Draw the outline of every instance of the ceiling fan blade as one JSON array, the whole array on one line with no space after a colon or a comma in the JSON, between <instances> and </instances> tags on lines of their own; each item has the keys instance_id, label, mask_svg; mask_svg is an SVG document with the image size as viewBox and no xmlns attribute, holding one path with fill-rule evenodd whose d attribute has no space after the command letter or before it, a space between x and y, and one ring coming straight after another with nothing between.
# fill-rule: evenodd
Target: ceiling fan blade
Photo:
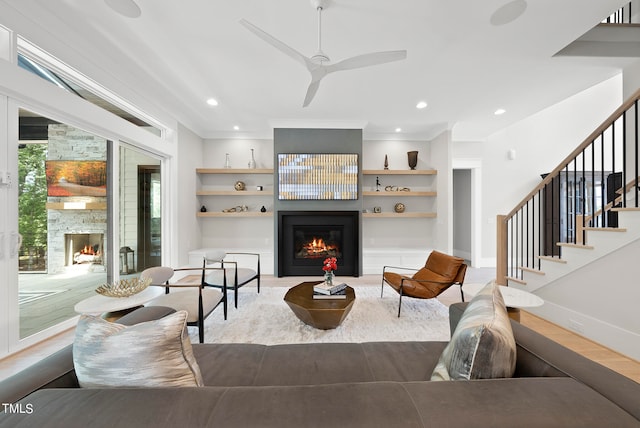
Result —
<instances>
[{"instance_id":1,"label":"ceiling fan blade","mask_svg":"<svg viewBox=\"0 0 640 428\"><path fill-rule=\"evenodd\" d=\"M400 50L396 51L389 51L370 53L357 56L346 59L331 65L326 66L327 73L338 71L354 69L407 59L406 58L407 54L407 50Z\"/></svg>"},{"instance_id":2,"label":"ceiling fan blade","mask_svg":"<svg viewBox=\"0 0 640 428\"><path fill-rule=\"evenodd\" d=\"M312 64L311 60L294 49L270 35L251 23L244 19L242 19L238 22L250 31L288 56L300 63L309 70Z\"/></svg>"},{"instance_id":3,"label":"ceiling fan blade","mask_svg":"<svg viewBox=\"0 0 640 428\"><path fill-rule=\"evenodd\" d=\"M320 81L320 79L316 80L312 80L308 87L306 95L303 103L303 107L307 107L313 99L319 87Z\"/></svg>"}]
</instances>

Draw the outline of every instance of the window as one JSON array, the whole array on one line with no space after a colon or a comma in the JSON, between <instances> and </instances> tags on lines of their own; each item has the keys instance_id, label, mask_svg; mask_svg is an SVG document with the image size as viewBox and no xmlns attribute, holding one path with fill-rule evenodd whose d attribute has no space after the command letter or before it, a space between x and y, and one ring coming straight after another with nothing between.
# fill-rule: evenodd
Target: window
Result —
<instances>
[{"instance_id":1,"label":"window","mask_svg":"<svg viewBox=\"0 0 640 428\"><path fill-rule=\"evenodd\" d=\"M132 105L88 78L22 38L18 38L18 66L49 82L114 114L119 117L128 121L160 137L164 135L165 128L150 117Z\"/></svg>"}]
</instances>

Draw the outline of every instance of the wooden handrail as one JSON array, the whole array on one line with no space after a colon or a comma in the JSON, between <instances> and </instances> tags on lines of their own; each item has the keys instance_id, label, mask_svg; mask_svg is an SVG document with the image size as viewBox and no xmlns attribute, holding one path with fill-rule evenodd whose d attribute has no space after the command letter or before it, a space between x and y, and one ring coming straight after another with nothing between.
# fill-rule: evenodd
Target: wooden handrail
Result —
<instances>
[{"instance_id":1,"label":"wooden handrail","mask_svg":"<svg viewBox=\"0 0 640 428\"><path fill-rule=\"evenodd\" d=\"M640 99L640 88L626 101L617 109L594 131L552 171L524 198L503 218L503 222L511 218L522 208L526 205L528 201L536 195L546 185L550 183L562 170L591 144L597 138L628 110Z\"/></svg>"}]
</instances>

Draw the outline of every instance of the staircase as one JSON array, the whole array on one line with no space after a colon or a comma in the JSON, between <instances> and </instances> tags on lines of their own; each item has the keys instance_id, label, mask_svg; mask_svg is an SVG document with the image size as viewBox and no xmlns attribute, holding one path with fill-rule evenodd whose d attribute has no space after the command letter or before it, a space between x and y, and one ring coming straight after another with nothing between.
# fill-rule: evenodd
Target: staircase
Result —
<instances>
[{"instance_id":1,"label":"staircase","mask_svg":"<svg viewBox=\"0 0 640 428\"><path fill-rule=\"evenodd\" d=\"M640 286L638 278L640 242L640 89L619 107L555 168L520 202L506 215L497 215L497 282L536 294L546 302L542 306L526 310L554 323L640 361L640 324L637 314L637 304L640 299ZM630 2L605 23L599 26L598 31L620 30L633 19Z\"/></svg>"},{"instance_id":2,"label":"staircase","mask_svg":"<svg viewBox=\"0 0 640 428\"><path fill-rule=\"evenodd\" d=\"M619 227L589 227L585 229L585 244L579 244L560 242L556 244L562 248L562 258L554 256L538 256L539 264L536 269L519 265L518 270L521 274L517 277L506 277L507 285L531 292L535 291L552 283L589 264L593 263L614 251L624 247L631 243L640 239L640 208L615 208L612 210L618 213Z\"/></svg>"},{"instance_id":3,"label":"staircase","mask_svg":"<svg viewBox=\"0 0 640 428\"><path fill-rule=\"evenodd\" d=\"M533 291L640 237L640 231L634 220L640 213L640 90L625 102L552 171L508 214L497 216L497 282L507 284Z\"/></svg>"},{"instance_id":4,"label":"staircase","mask_svg":"<svg viewBox=\"0 0 640 428\"><path fill-rule=\"evenodd\" d=\"M533 293L546 302L540 307L526 309L532 313L630 357L640 360L640 326L637 315L637 304L640 299L638 276L640 245L640 91L637 91L551 172L508 214L497 216L497 282Z\"/></svg>"}]
</instances>

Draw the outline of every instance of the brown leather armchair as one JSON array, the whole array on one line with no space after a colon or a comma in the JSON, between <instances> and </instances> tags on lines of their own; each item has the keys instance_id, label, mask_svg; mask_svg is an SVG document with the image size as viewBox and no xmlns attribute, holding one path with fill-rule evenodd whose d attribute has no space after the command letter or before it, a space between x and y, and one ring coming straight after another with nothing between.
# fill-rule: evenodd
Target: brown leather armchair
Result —
<instances>
[{"instance_id":1,"label":"brown leather armchair","mask_svg":"<svg viewBox=\"0 0 640 428\"><path fill-rule=\"evenodd\" d=\"M400 315L402 299L403 295L415 298L427 299L434 298L454 284L459 284L462 297L462 301L464 301L464 296L462 288L467 266L462 258L452 256L436 251L432 251L428 258L424 267L420 269L416 269L392 266L384 266L383 271L381 295L382 298L385 282L398 292L400 296L398 312L398 318ZM415 271L413 276L404 275L387 269Z\"/></svg>"}]
</instances>

